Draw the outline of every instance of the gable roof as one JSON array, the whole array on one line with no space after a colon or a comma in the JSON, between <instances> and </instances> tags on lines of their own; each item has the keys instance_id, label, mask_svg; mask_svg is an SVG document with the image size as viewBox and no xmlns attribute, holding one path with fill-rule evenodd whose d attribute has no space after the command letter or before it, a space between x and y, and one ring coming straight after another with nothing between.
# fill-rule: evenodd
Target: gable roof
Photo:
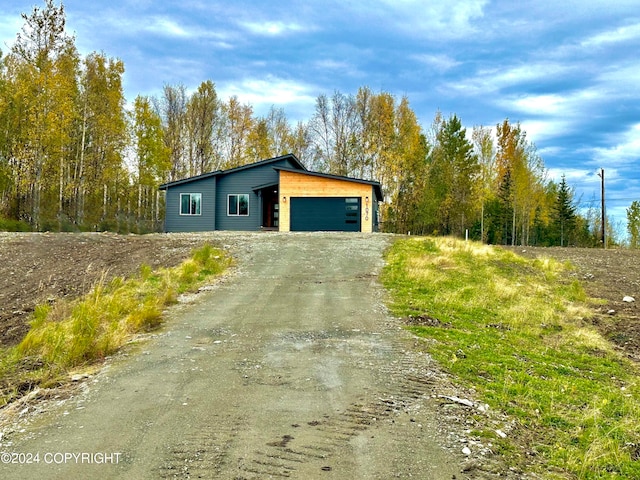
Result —
<instances>
[{"instance_id":1,"label":"gable roof","mask_svg":"<svg viewBox=\"0 0 640 480\"><path fill-rule=\"evenodd\" d=\"M336 175L310 171L292 154L284 155L260 161L229 169L225 170L218 170L211 172L166 183L159 186L159 190L167 190L168 188L212 177L230 174L260 166L262 166L288 159L297 167L295 168L280 166L273 166L274 170L290 172L318 177L346 181L370 185L374 188L375 195L378 201L383 201L383 196L380 182L375 181ZM252 188L256 190L276 184L266 184Z\"/></svg>"},{"instance_id":2,"label":"gable roof","mask_svg":"<svg viewBox=\"0 0 640 480\"><path fill-rule=\"evenodd\" d=\"M306 171L301 171L294 169L286 167L274 167L274 169L280 171L284 171L306 175L319 177L324 178L347 181L357 183L369 185L373 186L375 195L379 201L383 201L382 191L380 182L375 181L349 177L336 175L317 172L305 170Z\"/></svg>"},{"instance_id":3,"label":"gable roof","mask_svg":"<svg viewBox=\"0 0 640 480\"><path fill-rule=\"evenodd\" d=\"M291 160L293 164L297 166L297 168L290 168L289 170L297 172L306 172L307 170L302 163L298 160L296 156L291 154L284 155L264 160L233 168L225 170L218 170L211 172L166 183L159 186L159 190L165 190L171 187L196 181L216 176L225 175L248 169L281 161L287 159Z\"/></svg>"}]
</instances>

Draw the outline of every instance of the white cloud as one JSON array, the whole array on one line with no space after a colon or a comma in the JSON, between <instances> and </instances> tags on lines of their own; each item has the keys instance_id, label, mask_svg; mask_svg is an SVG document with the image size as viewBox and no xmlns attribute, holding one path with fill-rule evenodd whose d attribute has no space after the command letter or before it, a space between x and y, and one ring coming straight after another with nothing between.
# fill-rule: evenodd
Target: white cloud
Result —
<instances>
[{"instance_id":1,"label":"white cloud","mask_svg":"<svg viewBox=\"0 0 640 480\"><path fill-rule=\"evenodd\" d=\"M565 98L557 94L548 94L546 95L533 95L520 97L513 102L513 105L518 109L525 112L543 114L553 114L558 113L566 102Z\"/></svg>"},{"instance_id":2,"label":"white cloud","mask_svg":"<svg viewBox=\"0 0 640 480\"><path fill-rule=\"evenodd\" d=\"M457 66L462 63L447 55L441 54L417 54L410 57L423 64L436 70L442 71L446 71Z\"/></svg>"},{"instance_id":3,"label":"white cloud","mask_svg":"<svg viewBox=\"0 0 640 480\"><path fill-rule=\"evenodd\" d=\"M315 103L315 96L311 93L313 89L307 85L269 75L264 79L247 78L239 82L221 84L217 90L222 98L227 98L235 95L243 103L247 103L252 105L257 114L265 114L271 106L285 107L290 106L312 110Z\"/></svg>"},{"instance_id":4,"label":"white cloud","mask_svg":"<svg viewBox=\"0 0 640 480\"><path fill-rule=\"evenodd\" d=\"M613 94L617 97L626 95L628 93L633 93L637 96L638 88L640 84L640 61L634 59L630 61L627 61L624 65L620 64L611 64L598 75L597 79L600 83L609 87L609 94Z\"/></svg>"},{"instance_id":5,"label":"white cloud","mask_svg":"<svg viewBox=\"0 0 640 480\"><path fill-rule=\"evenodd\" d=\"M538 62L533 61L521 64L503 67L494 67L481 69L475 74L463 79L457 83L451 82L448 88L455 93L466 95L486 95L507 88L521 85L525 83L531 83L547 81L554 78L562 78L568 73L572 71L574 67L558 62L548 62L544 61Z\"/></svg>"},{"instance_id":6,"label":"white cloud","mask_svg":"<svg viewBox=\"0 0 640 480\"><path fill-rule=\"evenodd\" d=\"M239 25L251 33L256 35L265 36L279 36L298 32L303 30L302 25L292 22L287 23L278 21L256 21L254 22L243 22Z\"/></svg>"},{"instance_id":7,"label":"white cloud","mask_svg":"<svg viewBox=\"0 0 640 480\"><path fill-rule=\"evenodd\" d=\"M512 96L505 97L498 102L502 106L528 115L555 116L559 116L559 121L583 115L590 105L599 104L604 98L610 98L605 89L599 88L587 88L570 92L538 95L537 94Z\"/></svg>"},{"instance_id":8,"label":"white cloud","mask_svg":"<svg viewBox=\"0 0 640 480\"><path fill-rule=\"evenodd\" d=\"M580 43L582 47L598 47L605 46L610 44L628 42L626 41L640 39L640 23L624 26L623 26L613 30L606 31L590 37Z\"/></svg>"},{"instance_id":9,"label":"white cloud","mask_svg":"<svg viewBox=\"0 0 640 480\"><path fill-rule=\"evenodd\" d=\"M342 72L353 69L353 65L351 63L344 61L339 61L331 59L325 59L323 60L319 60L314 63L315 67L322 70L337 70Z\"/></svg>"},{"instance_id":10,"label":"white cloud","mask_svg":"<svg viewBox=\"0 0 640 480\"><path fill-rule=\"evenodd\" d=\"M557 183L561 181L562 176L564 175L568 184L572 186L579 184L582 188L587 187L600 185L600 179L597 175L597 171L595 169L573 168L561 168L549 168L547 171L550 179Z\"/></svg>"},{"instance_id":11,"label":"white cloud","mask_svg":"<svg viewBox=\"0 0 640 480\"><path fill-rule=\"evenodd\" d=\"M488 4L488 0L460 0L449 2L425 2L421 0L381 0L382 9L381 14L394 23L396 28L400 29L414 37L418 36L437 37L441 39L465 37L477 28L472 24L474 20L484 16L484 7ZM363 10L377 8L370 1L364 3Z\"/></svg>"},{"instance_id":12,"label":"white cloud","mask_svg":"<svg viewBox=\"0 0 640 480\"><path fill-rule=\"evenodd\" d=\"M141 27L142 29L152 33L158 34L171 37L189 37L193 36L193 31L185 28L173 20L166 17L157 16L147 19Z\"/></svg>"},{"instance_id":13,"label":"white cloud","mask_svg":"<svg viewBox=\"0 0 640 480\"><path fill-rule=\"evenodd\" d=\"M566 150L562 147L557 145L551 145L537 150L538 154L543 158L547 156L557 156L563 153ZM533 141L535 141L535 138L532 138Z\"/></svg>"},{"instance_id":14,"label":"white cloud","mask_svg":"<svg viewBox=\"0 0 640 480\"><path fill-rule=\"evenodd\" d=\"M611 146L594 148L592 151L593 162L597 163L603 166L632 167L635 169L640 162L640 123L636 123L620 136L619 141L611 140Z\"/></svg>"},{"instance_id":15,"label":"white cloud","mask_svg":"<svg viewBox=\"0 0 640 480\"><path fill-rule=\"evenodd\" d=\"M551 78L561 78L574 69L574 67L558 62L537 61L528 61L528 62L509 68L494 69L486 72L481 72L487 81L501 88L507 87L538 80L547 80Z\"/></svg>"},{"instance_id":16,"label":"white cloud","mask_svg":"<svg viewBox=\"0 0 640 480\"><path fill-rule=\"evenodd\" d=\"M535 143L537 143L545 139L553 138L571 131L571 122L563 119L550 118L545 120L524 120L520 121L522 129L527 133L527 138Z\"/></svg>"}]
</instances>

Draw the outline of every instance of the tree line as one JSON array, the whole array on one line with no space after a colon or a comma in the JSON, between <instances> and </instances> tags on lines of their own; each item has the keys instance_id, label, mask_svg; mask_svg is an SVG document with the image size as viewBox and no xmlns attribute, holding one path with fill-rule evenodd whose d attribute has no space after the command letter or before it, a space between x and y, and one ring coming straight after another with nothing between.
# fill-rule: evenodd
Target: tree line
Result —
<instances>
[{"instance_id":1,"label":"tree line","mask_svg":"<svg viewBox=\"0 0 640 480\"><path fill-rule=\"evenodd\" d=\"M390 232L466 236L494 244L525 245L599 245L599 212L578 213L573 193L564 178L559 184L547 178L543 161L519 124L506 119L494 127L476 126L469 132L454 113L447 118L437 111L430 127L423 129L406 96L399 99L387 91L375 92L363 85L354 95L336 91L318 96L310 119L292 124L283 109L272 107L265 116L256 115L251 104L244 104L236 97L221 99L212 80L203 81L193 93L183 85L165 85L160 96L138 96L128 109L121 84L126 66L119 59L95 52L83 58L76 49L75 38L66 32L64 5L45 0L45 6L23 15L24 26L6 56L0 56L0 223L37 230L108 230L141 232L161 230L165 202L157 187L162 183L220 169L230 168L292 152L311 170L381 181L386 198L380 212L383 229Z\"/></svg>"}]
</instances>

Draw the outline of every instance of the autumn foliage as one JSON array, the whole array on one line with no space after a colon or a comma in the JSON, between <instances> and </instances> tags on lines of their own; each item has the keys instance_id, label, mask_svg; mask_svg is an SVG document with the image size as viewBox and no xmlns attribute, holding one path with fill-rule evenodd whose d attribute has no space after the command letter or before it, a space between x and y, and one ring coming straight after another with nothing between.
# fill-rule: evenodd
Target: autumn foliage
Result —
<instances>
[{"instance_id":1,"label":"autumn foliage","mask_svg":"<svg viewBox=\"0 0 640 480\"><path fill-rule=\"evenodd\" d=\"M165 85L158 97L138 96L128 107L123 91L124 62L100 52L81 57L76 48L75 39L66 32L64 5L45 0L45 6L23 15L24 26L6 56L0 58L0 229L67 230L110 230L124 232L143 232L161 230L165 202L158 188L161 183L291 153L312 170L381 181L385 196L379 223L390 232L466 236L495 244L598 245L598 214L585 219L577 214L569 223L558 218L558 194L572 206L573 192L547 179L545 165L519 124L506 119L494 127L476 126L469 132L455 113L446 118L437 111L431 125L423 129L406 96L399 99L387 91L375 92L363 85L354 95L338 92L318 95L311 118L292 124L282 108L273 107L263 116L256 115L251 105L242 103L237 97L221 99L212 80L205 80L192 93L183 85Z\"/></svg>"}]
</instances>

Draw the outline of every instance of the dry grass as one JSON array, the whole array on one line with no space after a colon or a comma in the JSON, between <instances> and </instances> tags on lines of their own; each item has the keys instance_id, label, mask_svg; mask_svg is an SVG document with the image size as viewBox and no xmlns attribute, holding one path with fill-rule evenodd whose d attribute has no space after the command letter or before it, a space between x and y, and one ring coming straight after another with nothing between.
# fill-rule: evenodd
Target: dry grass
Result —
<instances>
[{"instance_id":1,"label":"dry grass","mask_svg":"<svg viewBox=\"0 0 640 480\"><path fill-rule=\"evenodd\" d=\"M179 266L171 269L161 269L154 272L147 266L142 266L137 277L128 279L116 278L108 282L103 277L88 294L79 300L58 302L53 305L41 305L36 308L32 318L30 331L19 345L3 352L0 361L0 379L2 387L1 405L11 401L22 394L24 390L51 382L55 382L69 370L98 361L118 350L137 332L152 330L160 325L164 308L176 301L178 294L195 289L211 276L219 274L229 266L231 260L225 253L208 245L193 252L192 257ZM29 380L25 385L24 378Z\"/></svg>"},{"instance_id":2,"label":"dry grass","mask_svg":"<svg viewBox=\"0 0 640 480\"><path fill-rule=\"evenodd\" d=\"M397 242L389 252L383 280L393 295L393 311L400 316L427 315L440 320L440 326L410 327L415 334L432 339L430 352L463 383L476 389L487 403L509 415L517 426L512 434L516 441L495 439L498 448L516 463L555 478L603 479L608 478L640 478L640 390L637 367L617 354L611 344L590 326L591 302L578 282L568 282L563 274L571 266L551 259L527 260L502 249L449 238L412 238ZM523 450L535 456L523 456Z\"/></svg>"}]
</instances>

